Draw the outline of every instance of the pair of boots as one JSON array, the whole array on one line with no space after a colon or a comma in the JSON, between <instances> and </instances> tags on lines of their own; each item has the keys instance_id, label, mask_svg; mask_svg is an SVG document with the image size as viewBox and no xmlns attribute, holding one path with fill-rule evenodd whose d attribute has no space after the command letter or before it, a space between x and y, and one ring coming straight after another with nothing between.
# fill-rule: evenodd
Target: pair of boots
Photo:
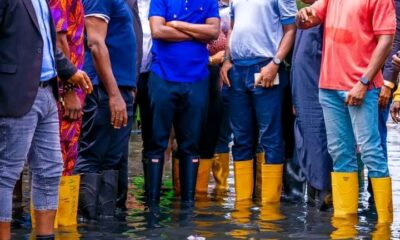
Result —
<instances>
[{"instance_id":1,"label":"pair of boots","mask_svg":"<svg viewBox=\"0 0 400 240\"><path fill-rule=\"evenodd\" d=\"M194 204L197 174L199 165L199 159L190 157L181 157L179 161L175 159L173 164L174 186L177 194L181 195L181 202L185 205L190 206ZM164 161L163 157L160 159L143 159L143 168L145 172L145 189L146 201L149 207L156 206L160 203L160 196L162 180Z\"/></svg>"},{"instance_id":2,"label":"pair of boots","mask_svg":"<svg viewBox=\"0 0 400 240\"><path fill-rule=\"evenodd\" d=\"M203 194L207 194L210 175L211 171L212 171L214 179L216 184L215 189L217 193L223 193L228 191L228 187L229 165L229 153L222 153L220 154L215 154L212 159L201 159L199 165L196 188L196 193Z\"/></svg>"},{"instance_id":3,"label":"pair of boots","mask_svg":"<svg viewBox=\"0 0 400 240\"><path fill-rule=\"evenodd\" d=\"M351 215L356 215L358 208L359 185L358 174L356 173L332 172L332 187L334 211L334 217L342 218ZM383 178L371 178L372 188L374 193L374 197L378 219L378 223L391 223L393 220L392 188L392 182L390 177Z\"/></svg>"},{"instance_id":4,"label":"pair of boots","mask_svg":"<svg viewBox=\"0 0 400 240\"><path fill-rule=\"evenodd\" d=\"M101 173L102 174L94 173L86 173L81 175L80 189L79 196L79 212L81 216L85 219L90 220L95 220L99 218L107 218L114 217L116 206L117 193L118 185L118 171L114 170L108 170Z\"/></svg>"},{"instance_id":5,"label":"pair of boots","mask_svg":"<svg viewBox=\"0 0 400 240\"><path fill-rule=\"evenodd\" d=\"M254 160L240 161L236 161L234 164L234 174L236 197L236 201L252 199L254 190L256 198L263 203L278 203L280 202L282 187L283 164L265 164L265 153L258 153L256 159L256 164L254 164ZM254 177L254 166L256 169L255 179Z\"/></svg>"}]
</instances>

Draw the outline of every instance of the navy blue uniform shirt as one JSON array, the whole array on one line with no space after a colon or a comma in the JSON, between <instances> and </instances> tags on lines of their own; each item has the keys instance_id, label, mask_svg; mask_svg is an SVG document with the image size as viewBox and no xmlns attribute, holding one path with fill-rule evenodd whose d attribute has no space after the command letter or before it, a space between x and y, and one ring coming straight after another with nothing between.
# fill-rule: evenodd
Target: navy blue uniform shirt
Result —
<instances>
[{"instance_id":1,"label":"navy blue uniform shirt","mask_svg":"<svg viewBox=\"0 0 400 240\"><path fill-rule=\"evenodd\" d=\"M151 70L165 80L176 82L193 82L205 79L208 75L208 57L209 55L206 44L195 40L176 42L171 42L159 40L154 40L152 49L153 59ZM208 18L219 18L218 0L151 0L149 17L157 16L165 18L167 22L175 20L198 24L204 24Z\"/></svg>"},{"instance_id":2,"label":"navy blue uniform shirt","mask_svg":"<svg viewBox=\"0 0 400 240\"><path fill-rule=\"evenodd\" d=\"M108 29L106 39L106 43L109 52L113 73L119 87L136 87L136 40L133 25L133 16L131 10L125 0L83 0L84 9L86 17L93 16L103 18L108 24ZM101 82L94 67L92 56L90 50L86 44L85 57L85 61L83 69L87 72L93 83L93 85L97 85Z\"/></svg>"}]
</instances>

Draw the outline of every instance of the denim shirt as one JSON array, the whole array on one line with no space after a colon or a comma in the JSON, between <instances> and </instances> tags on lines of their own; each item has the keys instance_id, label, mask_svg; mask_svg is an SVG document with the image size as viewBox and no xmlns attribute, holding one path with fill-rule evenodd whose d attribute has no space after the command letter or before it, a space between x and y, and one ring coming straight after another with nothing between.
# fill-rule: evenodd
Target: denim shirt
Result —
<instances>
[{"instance_id":1,"label":"denim shirt","mask_svg":"<svg viewBox=\"0 0 400 240\"><path fill-rule=\"evenodd\" d=\"M55 66L55 62L54 51L52 42L50 29L51 25L50 11L48 6L46 0L32 0L33 7L34 7L38 22L39 28L43 41L43 55L41 71L40 81L47 81L57 76Z\"/></svg>"}]
</instances>

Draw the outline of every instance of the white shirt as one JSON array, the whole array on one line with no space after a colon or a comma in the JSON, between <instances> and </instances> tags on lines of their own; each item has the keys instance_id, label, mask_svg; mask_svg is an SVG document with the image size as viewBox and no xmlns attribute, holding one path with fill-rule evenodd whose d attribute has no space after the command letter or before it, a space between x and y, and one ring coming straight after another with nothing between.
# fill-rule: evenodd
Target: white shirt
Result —
<instances>
[{"instance_id":1,"label":"white shirt","mask_svg":"<svg viewBox=\"0 0 400 240\"><path fill-rule=\"evenodd\" d=\"M150 0L138 0L138 2L139 14L143 32L143 54L141 67L140 71L141 73L148 72L150 69L151 64L152 60L151 47L152 49L152 41L150 25L148 17L149 16Z\"/></svg>"}]
</instances>

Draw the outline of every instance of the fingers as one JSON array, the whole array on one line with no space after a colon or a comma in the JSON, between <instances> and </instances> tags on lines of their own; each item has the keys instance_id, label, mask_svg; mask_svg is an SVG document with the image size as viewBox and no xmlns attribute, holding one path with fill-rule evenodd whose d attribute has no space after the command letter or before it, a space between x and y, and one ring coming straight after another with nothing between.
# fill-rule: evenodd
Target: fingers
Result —
<instances>
[{"instance_id":1,"label":"fingers","mask_svg":"<svg viewBox=\"0 0 400 240\"><path fill-rule=\"evenodd\" d=\"M362 99L355 97L350 94L349 93L346 99L345 104L348 106L360 106L362 103Z\"/></svg>"},{"instance_id":2,"label":"fingers","mask_svg":"<svg viewBox=\"0 0 400 240\"><path fill-rule=\"evenodd\" d=\"M399 109L393 106L390 112L392 119L397 125L398 123L400 119L399 120L398 115Z\"/></svg>"},{"instance_id":3,"label":"fingers","mask_svg":"<svg viewBox=\"0 0 400 240\"><path fill-rule=\"evenodd\" d=\"M84 91L88 94L92 93L93 89L93 86L90 79L86 73L83 73L84 80L85 82Z\"/></svg>"},{"instance_id":4,"label":"fingers","mask_svg":"<svg viewBox=\"0 0 400 240\"><path fill-rule=\"evenodd\" d=\"M110 124L115 127L116 121L117 113L113 107L110 107L111 115L111 122Z\"/></svg>"},{"instance_id":5,"label":"fingers","mask_svg":"<svg viewBox=\"0 0 400 240\"><path fill-rule=\"evenodd\" d=\"M123 112L123 117L122 126L125 127L128 125L128 117L126 108Z\"/></svg>"},{"instance_id":6,"label":"fingers","mask_svg":"<svg viewBox=\"0 0 400 240\"><path fill-rule=\"evenodd\" d=\"M226 69L221 69L220 76L222 79L225 85L226 84L229 88L230 86L230 82L228 76L228 71L224 70Z\"/></svg>"}]
</instances>

